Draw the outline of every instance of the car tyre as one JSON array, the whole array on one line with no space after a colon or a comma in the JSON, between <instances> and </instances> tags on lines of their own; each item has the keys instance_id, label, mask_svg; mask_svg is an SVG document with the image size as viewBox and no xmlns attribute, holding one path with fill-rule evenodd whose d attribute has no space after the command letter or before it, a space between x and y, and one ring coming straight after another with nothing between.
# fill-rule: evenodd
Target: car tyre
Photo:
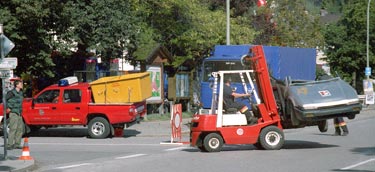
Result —
<instances>
[{"instance_id":1,"label":"car tyre","mask_svg":"<svg viewBox=\"0 0 375 172\"><path fill-rule=\"evenodd\" d=\"M322 120L324 121L318 121L318 127L319 131L323 133L328 131L328 124L327 120Z\"/></svg>"}]
</instances>

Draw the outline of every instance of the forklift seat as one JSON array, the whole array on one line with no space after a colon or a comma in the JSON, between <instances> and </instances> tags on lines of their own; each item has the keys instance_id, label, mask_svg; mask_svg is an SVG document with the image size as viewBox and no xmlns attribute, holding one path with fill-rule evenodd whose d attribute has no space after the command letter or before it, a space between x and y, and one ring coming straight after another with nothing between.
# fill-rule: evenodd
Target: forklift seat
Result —
<instances>
[{"instance_id":1,"label":"forklift seat","mask_svg":"<svg viewBox=\"0 0 375 172\"><path fill-rule=\"evenodd\" d=\"M226 105L226 103L223 99L223 109L224 113L229 114L236 114L237 113L237 109L235 108L228 108Z\"/></svg>"}]
</instances>

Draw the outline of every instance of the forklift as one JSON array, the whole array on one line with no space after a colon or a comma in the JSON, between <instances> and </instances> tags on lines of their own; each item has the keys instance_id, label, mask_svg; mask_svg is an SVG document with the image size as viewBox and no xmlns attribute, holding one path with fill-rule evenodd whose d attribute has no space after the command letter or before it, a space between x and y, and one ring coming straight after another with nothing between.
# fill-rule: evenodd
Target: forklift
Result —
<instances>
[{"instance_id":1,"label":"forklift","mask_svg":"<svg viewBox=\"0 0 375 172\"><path fill-rule=\"evenodd\" d=\"M253 144L256 148L266 150L278 150L284 145L284 135L280 117L278 113L277 105L275 100L264 53L262 46L254 46L250 49L248 54L244 55L242 59L243 63L250 66L250 70L237 70L213 72L212 76L214 79L212 86L212 92L213 92L211 109L202 109L192 117L190 129L190 143L192 147L197 147L203 152L220 152L224 144L230 145L235 144ZM232 108L225 108L223 100L224 81L226 77L238 77L241 81L244 92L252 95L250 98L251 110L254 116L258 117L258 122L254 125L248 125L247 120L245 115ZM252 89L247 89L249 87Z\"/></svg>"}]
</instances>

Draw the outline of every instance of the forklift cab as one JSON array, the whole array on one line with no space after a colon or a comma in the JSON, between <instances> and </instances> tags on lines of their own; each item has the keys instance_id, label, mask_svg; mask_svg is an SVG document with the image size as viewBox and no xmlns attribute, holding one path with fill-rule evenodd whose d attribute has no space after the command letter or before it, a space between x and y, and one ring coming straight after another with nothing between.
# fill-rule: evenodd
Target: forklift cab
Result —
<instances>
[{"instance_id":1,"label":"forklift cab","mask_svg":"<svg viewBox=\"0 0 375 172\"><path fill-rule=\"evenodd\" d=\"M227 78L231 78L236 77L241 78L241 84L242 88L237 88L245 93L250 94L255 98L248 97L250 104L259 104L260 102L258 95L254 88L254 84L251 77L252 70L233 70L231 71L223 71L213 72L212 75L214 77L213 90L213 97L211 109L211 112L217 111L218 120L216 125L217 127L228 126L240 126L247 125L247 120L245 115L241 113L235 108L231 108L226 106L226 102L224 100L224 82ZM234 101L239 101L238 99ZM249 109L252 107L248 107Z\"/></svg>"}]
</instances>

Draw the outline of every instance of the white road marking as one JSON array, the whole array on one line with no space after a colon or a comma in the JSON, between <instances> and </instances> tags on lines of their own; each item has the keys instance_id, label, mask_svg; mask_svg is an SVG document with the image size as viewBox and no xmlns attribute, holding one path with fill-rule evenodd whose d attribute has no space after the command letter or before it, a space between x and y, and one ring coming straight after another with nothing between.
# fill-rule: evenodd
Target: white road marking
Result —
<instances>
[{"instance_id":1,"label":"white road marking","mask_svg":"<svg viewBox=\"0 0 375 172\"><path fill-rule=\"evenodd\" d=\"M351 169L356 167L367 163L373 161L375 161L375 158L371 159L355 164L347 167L346 167L339 169L342 170L346 170Z\"/></svg>"},{"instance_id":2,"label":"white road marking","mask_svg":"<svg viewBox=\"0 0 375 172\"><path fill-rule=\"evenodd\" d=\"M92 165L92 163L81 163L83 164L79 164L67 166L58 167L55 169L65 169L77 167L82 166Z\"/></svg>"},{"instance_id":3,"label":"white road marking","mask_svg":"<svg viewBox=\"0 0 375 172\"><path fill-rule=\"evenodd\" d=\"M166 149L163 151L172 151L176 150L185 149L187 147L177 147L175 148Z\"/></svg>"},{"instance_id":4,"label":"white road marking","mask_svg":"<svg viewBox=\"0 0 375 172\"><path fill-rule=\"evenodd\" d=\"M135 154L133 155L125 156L121 157L117 157L114 159L124 159L137 157L147 155L145 154Z\"/></svg>"},{"instance_id":5,"label":"white road marking","mask_svg":"<svg viewBox=\"0 0 375 172\"><path fill-rule=\"evenodd\" d=\"M103 143L97 143L99 144L91 143L29 143L29 145L53 145L74 146L160 146L160 144L119 144Z\"/></svg>"}]
</instances>

